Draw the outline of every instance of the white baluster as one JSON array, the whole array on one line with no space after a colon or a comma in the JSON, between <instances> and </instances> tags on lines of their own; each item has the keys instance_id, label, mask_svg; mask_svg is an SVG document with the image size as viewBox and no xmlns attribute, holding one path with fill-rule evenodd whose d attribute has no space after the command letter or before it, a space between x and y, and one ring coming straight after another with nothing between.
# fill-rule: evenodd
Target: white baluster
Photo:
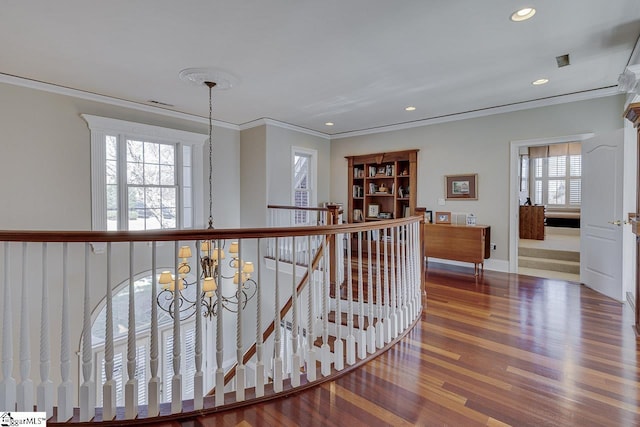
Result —
<instances>
[{"instance_id":1,"label":"white baluster","mask_svg":"<svg viewBox=\"0 0 640 427\"><path fill-rule=\"evenodd\" d=\"M366 331L366 345L368 353L373 353L375 350L375 330L373 324L374 319L373 312L373 308L374 304L373 299L373 275L372 252L372 245L373 233L370 229L369 233L368 246L368 271L367 278L368 276L367 289L367 306L366 306L368 313L367 321L368 325ZM376 240L376 248L379 253L379 237Z\"/></svg>"},{"instance_id":2,"label":"white baluster","mask_svg":"<svg viewBox=\"0 0 640 427\"><path fill-rule=\"evenodd\" d=\"M91 421L95 415L95 405L96 395L95 384L92 379L93 368L92 357L91 314L90 281L90 275L89 254L90 247L89 243L85 243L85 258L84 265L85 269L84 286L84 294L82 348L82 370L83 382L80 388L79 398L80 408L80 413L79 417L81 422Z\"/></svg>"},{"instance_id":3,"label":"white baluster","mask_svg":"<svg viewBox=\"0 0 640 427\"><path fill-rule=\"evenodd\" d=\"M61 353L60 357L61 383L58 388L57 422L65 422L71 419L73 415L73 385L70 380L70 320L69 322L70 309L68 275L68 242L63 242L63 278L61 328Z\"/></svg>"},{"instance_id":4,"label":"white baluster","mask_svg":"<svg viewBox=\"0 0 640 427\"><path fill-rule=\"evenodd\" d=\"M182 280L179 276L179 266L178 262L179 242L175 240L174 245L174 264L175 280L173 286L173 359L172 363L173 371L172 382L171 413L174 414L182 412L182 386L181 363L181 335L180 312L180 281Z\"/></svg>"},{"instance_id":5,"label":"white baluster","mask_svg":"<svg viewBox=\"0 0 640 427\"><path fill-rule=\"evenodd\" d=\"M327 236L323 236L323 266L322 297L323 339L323 343L321 347L321 372L323 376L328 376L331 372L331 356L330 347L328 343L328 328L329 306L329 261L329 249L327 243Z\"/></svg>"},{"instance_id":6,"label":"white baluster","mask_svg":"<svg viewBox=\"0 0 640 427\"><path fill-rule=\"evenodd\" d=\"M148 416L153 417L158 416L160 405L160 379L158 375L159 363L159 354L158 343L159 339L157 305L157 283L158 279L157 270L157 246L156 241L152 241L152 277L151 298L150 302L151 306L150 346L150 379L148 385Z\"/></svg>"},{"instance_id":7,"label":"white baluster","mask_svg":"<svg viewBox=\"0 0 640 427\"><path fill-rule=\"evenodd\" d=\"M335 304L335 322L336 332L334 344L334 367L336 370L340 370L344 369L344 342L342 338L342 309L340 267L344 262L338 243L339 235L334 235L335 255L335 260L334 270L336 274L334 278Z\"/></svg>"},{"instance_id":8,"label":"white baluster","mask_svg":"<svg viewBox=\"0 0 640 427\"><path fill-rule=\"evenodd\" d=\"M357 346L357 353L359 358L362 359L366 357L366 332L364 326L364 289L362 265L363 264L362 251L362 234L359 232L358 257L358 326L356 334ZM370 254L370 236L367 234L368 248Z\"/></svg>"},{"instance_id":9,"label":"white baluster","mask_svg":"<svg viewBox=\"0 0 640 427\"><path fill-rule=\"evenodd\" d=\"M403 304L402 314L403 316L403 330L409 326L410 315L409 317L408 295L409 297L408 288L408 273L408 254L407 252L409 243L407 225L402 225L404 240L402 247L403 252L402 261L403 275L402 273Z\"/></svg>"},{"instance_id":10,"label":"white baluster","mask_svg":"<svg viewBox=\"0 0 640 427\"><path fill-rule=\"evenodd\" d=\"M346 340L346 358L347 364L352 365L356 362L356 346L354 332L354 328L353 297L353 288L352 265L352 254L351 245L352 235L348 233L347 242L347 317L347 328L348 330Z\"/></svg>"},{"instance_id":11,"label":"white baluster","mask_svg":"<svg viewBox=\"0 0 640 427\"><path fill-rule=\"evenodd\" d=\"M22 270L20 328L20 347L19 351L20 363L20 381L17 386L17 411L33 411L34 406L33 397L33 382L30 377L30 369L31 365L30 354L30 337L28 300L27 261L27 242L22 242Z\"/></svg>"},{"instance_id":12,"label":"white baluster","mask_svg":"<svg viewBox=\"0 0 640 427\"><path fill-rule=\"evenodd\" d=\"M8 242L4 242L4 292L2 346L2 368L3 378L0 384L0 408L6 411L10 411L14 409L16 405L16 380L12 377L13 363L13 348L12 307L13 303L11 294L10 277L10 269L9 246Z\"/></svg>"},{"instance_id":13,"label":"white baluster","mask_svg":"<svg viewBox=\"0 0 640 427\"><path fill-rule=\"evenodd\" d=\"M204 375L202 369L202 297L202 268L200 263L196 261L196 294L195 327L195 349L194 347L195 359L194 388L194 410L199 410L204 408ZM198 240L195 245L195 253L198 254L200 247L200 241Z\"/></svg>"},{"instance_id":14,"label":"white baluster","mask_svg":"<svg viewBox=\"0 0 640 427\"><path fill-rule=\"evenodd\" d=\"M257 240L258 282L256 300L256 370L255 389L256 397L260 397L264 396L264 388L265 376L263 356L263 344L262 321L261 306L262 308L262 294L261 290L262 284L262 270L261 241L260 239Z\"/></svg>"},{"instance_id":15,"label":"white baluster","mask_svg":"<svg viewBox=\"0 0 640 427\"><path fill-rule=\"evenodd\" d=\"M220 406L224 405L225 396L224 387L223 354L223 308L221 270L220 272L221 262L217 262L215 266L216 270L216 278L219 282L216 291L216 375L215 398L215 405ZM219 238L214 251L217 251L218 259L220 259L221 241ZM210 250L209 257L213 256L212 255Z\"/></svg>"},{"instance_id":16,"label":"white baluster","mask_svg":"<svg viewBox=\"0 0 640 427\"><path fill-rule=\"evenodd\" d=\"M404 288L403 284L404 280L403 273L403 261L404 263L403 252L404 244L402 240L402 226L399 226L397 230L397 253L398 257L397 266L397 296L398 300L397 305L398 334L400 334L405 328L403 310L403 294Z\"/></svg>"},{"instance_id":17,"label":"white baluster","mask_svg":"<svg viewBox=\"0 0 640 427\"><path fill-rule=\"evenodd\" d=\"M138 382L135 377L136 369L136 355L137 351L136 340L135 307L134 265L134 242L129 242L129 281L128 312L127 355L127 369L128 379L125 385L125 419L132 419L136 418L138 414Z\"/></svg>"},{"instance_id":18,"label":"white baluster","mask_svg":"<svg viewBox=\"0 0 640 427\"><path fill-rule=\"evenodd\" d=\"M245 377L245 367L243 363L242 338L242 312L243 298L244 294L242 290L244 281L242 269L242 240L238 239L238 258L236 264L237 269L238 281L236 292L238 302L236 326L236 382L236 401L244 401L245 397L246 378Z\"/></svg>"},{"instance_id":19,"label":"white baluster","mask_svg":"<svg viewBox=\"0 0 640 427\"><path fill-rule=\"evenodd\" d=\"M113 420L116 415L116 383L113 379L114 359L113 325L112 282L112 242L107 242L107 267L106 278L107 282L106 297L105 342L105 362L104 366L106 382L103 385L103 420Z\"/></svg>"},{"instance_id":20,"label":"white baluster","mask_svg":"<svg viewBox=\"0 0 640 427\"><path fill-rule=\"evenodd\" d=\"M396 276L397 265L398 261L396 255L395 246L396 238L396 232L397 228L391 228L391 240L390 244L391 248L391 265L390 269L391 277L390 289L391 291L390 306L391 312L390 316L391 336L391 340L398 336L398 321L396 311L396 305L397 301L396 288L397 283Z\"/></svg>"},{"instance_id":21,"label":"white baluster","mask_svg":"<svg viewBox=\"0 0 640 427\"><path fill-rule=\"evenodd\" d=\"M311 251L307 251L307 272L309 280L308 287L308 299L307 340L308 349L307 354L306 370L307 374L307 380L311 382L316 380L317 376L316 361L316 354L314 342L315 338L314 323L315 323L314 308L315 275L312 265L312 256ZM308 248L311 248L311 236L307 236Z\"/></svg>"},{"instance_id":22,"label":"white baluster","mask_svg":"<svg viewBox=\"0 0 640 427\"><path fill-rule=\"evenodd\" d=\"M280 309L279 305L280 301L279 290L279 284L280 244L279 237L275 237L276 250L275 263L275 315L274 330L275 328L274 349L275 353L273 371L273 385L275 393L282 391L283 387L283 362L281 356L281 326Z\"/></svg>"},{"instance_id":23,"label":"white baluster","mask_svg":"<svg viewBox=\"0 0 640 427\"><path fill-rule=\"evenodd\" d=\"M410 231L410 253L409 257L410 275L410 287L409 285L410 295L409 303L410 311L410 320L413 321L416 315L416 299L415 297L416 293L415 291L417 282L416 277L416 260L415 255L416 251L415 240L415 223L408 226Z\"/></svg>"},{"instance_id":24,"label":"white baluster","mask_svg":"<svg viewBox=\"0 0 640 427\"><path fill-rule=\"evenodd\" d=\"M298 304L296 276L296 241L295 237L292 237L292 245L293 249L292 260L292 332L291 336L293 353L292 355L291 372L290 376L291 384L294 388L300 386L300 355L298 349Z\"/></svg>"},{"instance_id":25,"label":"white baluster","mask_svg":"<svg viewBox=\"0 0 640 427\"><path fill-rule=\"evenodd\" d=\"M380 238L379 238L376 245L377 249L376 270L376 318L377 318L375 327L376 343L376 348L382 348L384 345L384 336L382 320L383 318L382 293L381 272L381 247ZM378 232L384 240L382 241L382 245L386 248L387 244L386 239L384 239L385 234L380 229Z\"/></svg>"},{"instance_id":26,"label":"white baluster","mask_svg":"<svg viewBox=\"0 0 640 427\"><path fill-rule=\"evenodd\" d=\"M40 334L40 377L41 381L37 388L37 410L46 412L48 419L53 415L53 382L49 379L50 369L50 346L49 337L50 333L49 324L49 305L47 255L47 243L42 243L42 268L41 311Z\"/></svg>"},{"instance_id":27,"label":"white baluster","mask_svg":"<svg viewBox=\"0 0 640 427\"><path fill-rule=\"evenodd\" d=\"M389 253L388 249L390 245L393 249L392 241L387 239L390 229L384 228L384 241L386 242L384 246L384 308L383 306L384 314L383 324L384 334L384 344L391 342L391 321L390 316L391 308L390 285L390 274Z\"/></svg>"},{"instance_id":28,"label":"white baluster","mask_svg":"<svg viewBox=\"0 0 640 427\"><path fill-rule=\"evenodd\" d=\"M423 277L422 272L422 266L424 261L421 257L421 241L420 224L416 224L415 241L415 249L416 277L417 288L416 291L416 299L417 303L416 318L421 312L423 307L422 302Z\"/></svg>"}]
</instances>

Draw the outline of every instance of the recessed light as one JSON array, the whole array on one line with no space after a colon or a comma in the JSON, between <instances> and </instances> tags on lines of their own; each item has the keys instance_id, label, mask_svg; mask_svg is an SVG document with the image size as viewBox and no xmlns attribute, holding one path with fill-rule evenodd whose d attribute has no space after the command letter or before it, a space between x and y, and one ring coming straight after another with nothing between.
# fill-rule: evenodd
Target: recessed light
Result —
<instances>
[{"instance_id":1,"label":"recessed light","mask_svg":"<svg viewBox=\"0 0 640 427\"><path fill-rule=\"evenodd\" d=\"M332 126L335 124L332 122L326 122L325 125L328 126Z\"/></svg>"},{"instance_id":2,"label":"recessed light","mask_svg":"<svg viewBox=\"0 0 640 427\"><path fill-rule=\"evenodd\" d=\"M541 78L532 82L533 85L541 85L545 84L549 82L549 79L545 78Z\"/></svg>"},{"instance_id":3,"label":"recessed light","mask_svg":"<svg viewBox=\"0 0 640 427\"><path fill-rule=\"evenodd\" d=\"M412 106L408 106L404 109L407 111L415 111L416 109L416 107Z\"/></svg>"},{"instance_id":4,"label":"recessed light","mask_svg":"<svg viewBox=\"0 0 640 427\"><path fill-rule=\"evenodd\" d=\"M510 19L515 22L519 22L524 21L529 19L535 15L536 11L535 9L530 7L520 9L512 14Z\"/></svg>"}]
</instances>

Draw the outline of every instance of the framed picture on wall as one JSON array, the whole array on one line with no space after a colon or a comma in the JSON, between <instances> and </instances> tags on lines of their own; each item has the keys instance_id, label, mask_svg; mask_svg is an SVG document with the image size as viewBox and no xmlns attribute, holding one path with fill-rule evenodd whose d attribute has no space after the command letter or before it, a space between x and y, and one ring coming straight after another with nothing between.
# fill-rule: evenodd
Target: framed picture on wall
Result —
<instances>
[{"instance_id":1,"label":"framed picture on wall","mask_svg":"<svg viewBox=\"0 0 640 427\"><path fill-rule=\"evenodd\" d=\"M461 199L470 200L477 200L478 196L478 189L477 185L478 181L478 174L468 174L466 175L445 175L445 194L447 200L457 200Z\"/></svg>"}]
</instances>

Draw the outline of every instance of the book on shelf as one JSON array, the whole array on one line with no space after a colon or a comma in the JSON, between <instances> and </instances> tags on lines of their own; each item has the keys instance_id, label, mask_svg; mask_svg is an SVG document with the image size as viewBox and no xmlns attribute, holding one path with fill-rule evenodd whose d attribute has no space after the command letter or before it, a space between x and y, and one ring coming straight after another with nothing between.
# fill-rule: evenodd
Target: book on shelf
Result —
<instances>
[{"instance_id":1,"label":"book on shelf","mask_svg":"<svg viewBox=\"0 0 640 427\"><path fill-rule=\"evenodd\" d=\"M362 210L358 209L354 209L353 212L353 220L356 221L363 221L363 219Z\"/></svg>"},{"instance_id":2,"label":"book on shelf","mask_svg":"<svg viewBox=\"0 0 640 427\"><path fill-rule=\"evenodd\" d=\"M377 171L375 166L369 166L369 177L373 177L375 176Z\"/></svg>"},{"instance_id":3,"label":"book on shelf","mask_svg":"<svg viewBox=\"0 0 640 427\"><path fill-rule=\"evenodd\" d=\"M353 192L352 197L357 198L365 197L364 196L364 188L361 186L357 185L353 185Z\"/></svg>"},{"instance_id":4,"label":"book on shelf","mask_svg":"<svg viewBox=\"0 0 640 427\"><path fill-rule=\"evenodd\" d=\"M374 194L378 192L378 188L380 187L374 183L369 183L369 194Z\"/></svg>"},{"instance_id":5,"label":"book on shelf","mask_svg":"<svg viewBox=\"0 0 640 427\"><path fill-rule=\"evenodd\" d=\"M354 178L364 178L364 169L358 168L354 168L353 174L354 172Z\"/></svg>"}]
</instances>

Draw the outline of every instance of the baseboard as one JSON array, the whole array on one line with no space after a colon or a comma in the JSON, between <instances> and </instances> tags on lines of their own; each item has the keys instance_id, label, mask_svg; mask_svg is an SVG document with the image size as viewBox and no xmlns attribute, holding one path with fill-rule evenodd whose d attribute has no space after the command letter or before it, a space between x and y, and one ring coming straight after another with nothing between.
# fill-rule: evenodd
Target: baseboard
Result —
<instances>
[{"instance_id":1,"label":"baseboard","mask_svg":"<svg viewBox=\"0 0 640 427\"><path fill-rule=\"evenodd\" d=\"M502 272L509 273L509 262L505 260L487 259L484 264L484 269L486 270ZM474 267L473 263L456 261L437 258L428 258L428 260L439 263L472 268Z\"/></svg>"}]
</instances>

